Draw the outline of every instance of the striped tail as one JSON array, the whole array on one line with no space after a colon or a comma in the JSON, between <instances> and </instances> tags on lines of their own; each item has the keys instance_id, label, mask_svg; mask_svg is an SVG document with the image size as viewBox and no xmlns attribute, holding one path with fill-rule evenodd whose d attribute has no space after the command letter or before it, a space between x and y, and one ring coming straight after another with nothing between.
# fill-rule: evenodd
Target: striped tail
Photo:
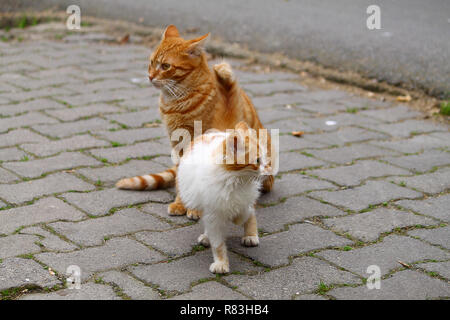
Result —
<instances>
[{"instance_id":1,"label":"striped tail","mask_svg":"<svg viewBox=\"0 0 450 320\"><path fill-rule=\"evenodd\" d=\"M116 187L120 189L137 190L151 190L162 189L173 186L175 181L177 167L175 166L162 172L157 174L151 174L129 178L122 179L116 183Z\"/></svg>"}]
</instances>

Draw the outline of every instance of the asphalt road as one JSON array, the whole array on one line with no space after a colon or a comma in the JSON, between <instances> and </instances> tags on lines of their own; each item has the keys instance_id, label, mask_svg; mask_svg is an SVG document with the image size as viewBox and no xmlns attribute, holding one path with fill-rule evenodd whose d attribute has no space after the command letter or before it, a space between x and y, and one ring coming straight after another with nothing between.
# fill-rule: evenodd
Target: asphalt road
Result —
<instances>
[{"instance_id":1,"label":"asphalt road","mask_svg":"<svg viewBox=\"0 0 450 320\"><path fill-rule=\"evenodd\" d=\"M183 1L169 0L135 0L131 1L117 0L43 0L39 1L25 0L3 0L0 8L10 2L19 3L36 8L58 7L64 9L71 4L80 4L82 14L139 22L143 18L142 24L159 27L173 23L182 29L198 28L200 32L211 32L229 41L244 43L253 49L265 52L282 52L292 57L318 62L323 65L353 71L395 84L404 83L412 87L423 88L436 95L450 97L450 0L444 0L282 0L187 0ZM369 30L366 25L368 5L377 4L381 10L381 30Z\"/></svg>"}]
</instances>

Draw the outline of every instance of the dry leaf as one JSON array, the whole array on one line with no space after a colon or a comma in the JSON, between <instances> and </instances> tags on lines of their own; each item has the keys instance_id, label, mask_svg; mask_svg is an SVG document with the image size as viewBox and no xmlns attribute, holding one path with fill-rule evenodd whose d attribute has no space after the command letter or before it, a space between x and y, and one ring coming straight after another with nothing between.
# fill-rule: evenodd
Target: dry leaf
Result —
<instances>
[{"instance_id":1,"label":"dry leaf","mask_svg":"<svg viewBox=\"0 0 450 320\"><path fill-rule=\"evenodd\" d=\"M129 42L130 36L131 35L127 34L118 40L119 44L125 44Z\"/></svg>"},{"instance_id":2,"label":"dry leaf","mask_svg":"<svg viewBox=\"0 0 450 320\"><path fill-rule=\"evenodd\" d=\"M302 131L295 131L291 132L292 135L296 137L300 137L304 135L304 132Z\"/></svg>"},{"instance_id":3,"label":"dry leaf","mask_svg":"<svg viewBox=\"0 0 450 320\"><path fill-rule=\"evenodd\" d=\"M144 125L144 127L151 128L155 127L159 127L159 124L155 122L156 123L148 123Z\"/></svg>"},{"instance_id":4,"label":"dry leaf","mask_svg":"<svg viewBox=\"0 0 450 320\"><path fill-rule=\"evenodd\" d=\"M402 102L408 102L412 100L410 99L412 99L410 95L405 95L407 96L398 96L396 99L397 101Z\"/></svg>"},{"instance_id":5,"label":"dry leaf","mask_svg":"<svg viewBox=\"0 0 450 320\"><path fill-rule=\"evenodd\" d=\"M411 266L407 264L406 263L399 260L398 262L397 260L398 263L407 268L411 268Z\"/></svg>"}]
</instances>

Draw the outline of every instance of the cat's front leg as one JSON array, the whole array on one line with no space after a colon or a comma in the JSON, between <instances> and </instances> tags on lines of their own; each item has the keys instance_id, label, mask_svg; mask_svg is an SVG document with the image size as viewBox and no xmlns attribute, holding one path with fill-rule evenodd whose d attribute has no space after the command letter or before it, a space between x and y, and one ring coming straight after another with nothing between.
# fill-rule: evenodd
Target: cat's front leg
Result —
<instances>
[{"instance_id":1,"label":"cat's front leg","mask_svg":"<svg viewBox=\"0 0 450 320\"><path fill-rule=\"evenodd\" d=\"M210 265L209 270L213 273L223 274L229 272L229 263L225 241L224 233L226 229L226 225L220 224L211 224L205 221L205 232L208 236L209 241L213 254L214 262Z\"/></svg>"}]
</instances>

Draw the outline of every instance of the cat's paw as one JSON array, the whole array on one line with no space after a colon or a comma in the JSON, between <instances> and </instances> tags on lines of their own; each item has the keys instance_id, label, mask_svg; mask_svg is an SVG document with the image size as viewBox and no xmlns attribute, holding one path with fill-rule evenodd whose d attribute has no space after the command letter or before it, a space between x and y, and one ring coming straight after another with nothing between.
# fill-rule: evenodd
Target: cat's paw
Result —
<instances>
[{"instance_id":1,"label":"cat's paw","mask_svg":"<svg viewBox=\"0 0 450 320\"><path fill-rule=\"evenodd\" d=\"M194 220L199 220L201 217L201 211L188 209L186 214L189 219Z\"/></svg>"},{"instance_id":2,"label":"cat's paw","mask_svg":"<svg viewBox=\"0 0 450 320\"><path fill-rule=\"evenodd\" d=\"M207 235L205 234L201 234L198 238L197 240L199 244L203 245L205 247L209 247L210 245L209 239Z\"/></svg>"},{"instance_id":3,"label":"cat's paw","mask_svg":"<svg viewBox=\"0 0 450 320\"><path fill-rule=\"evenodd\" d=\"M209 268L210 272L218 274L224 274L229 272L229 265L227 262L221 261L217 261L213 263L212 263Z\"/></svg>"},{"instance_id":4,"label":"cat's paw","mask_svg":"<svg viewBox=\"0 0 450 320\"><path fill-rule=\"evenodd\" d=\"M186 209L182 203L176 201L168 205L168 211L169 215L185 215L186 213Z\"/></svg>"},{"instance_id":5,"label":"cat's paw","mask_svg":"<svg viewBox=\"0 0 450 320\"><path fill-rule=\"evenodd\" d=\"M242 245L248 247L254 247L259 245L259 237L257 236L244 236L243 238L242 236L241 243Z\"/></svg>"}]
</instances>

